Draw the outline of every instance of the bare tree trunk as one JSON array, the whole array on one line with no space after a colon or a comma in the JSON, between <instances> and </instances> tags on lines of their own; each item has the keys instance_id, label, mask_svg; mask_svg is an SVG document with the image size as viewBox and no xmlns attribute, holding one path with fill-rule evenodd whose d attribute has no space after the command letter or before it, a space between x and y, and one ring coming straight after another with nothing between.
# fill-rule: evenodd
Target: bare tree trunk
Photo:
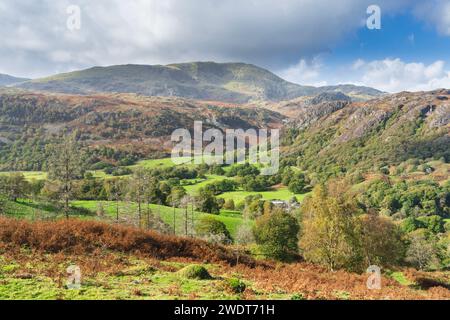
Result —
<instances>
[{"instance_id":1,"label":"bare tree trunk","mask_svg":"<svg viewBox=\"0 0 450 320\"><path fill-rule=\"evenodd\" d=\"M188 234L188 207L186 203L185 214L185 235L187 238Z\"/></svg>"},{"instance_id":2,"label":"bare tree trunk","mask_svg":"<svg viewBox=\"0 0 450 320\"><path fill-rule=\"evenodd\" d=\"M140 229L141 227L141 217L142 219L141 212L141 203L140 194L138 197L138 220L139 218L138 225Z\"/></svg>"},{"instance_id":3,"label":"bare tree trunk","mask_svg":"<svg viewBox=\"0 0 450 320\"><path fill-rule=\"evenodd\" d=\"M173 234L176 235L176 213L175 206L173 203Z\"/></svg>"},{"instance_id":4,"label":"bare tree trunk","mask_svg":"<svg viewBox=\"0 0 450 320\"><path fill-rule=\"evenodd\" d=\"M118 224L119 220L119 200L120 199L116 198L116 221Z\"/></svg>"},{"instance_id":5,"label":"bare tree trunk","mask_svg":"<svg viewBox=\"0 0 450 320\"><path fill-rule=\"evenodd\" d=\"M66 219L69 219L69 200L70 194L69 196L70 188L69 186L70 180L69 172L70 168L70 164L68 159L67 158L69 157L66 157L65 164L65 171L66 169L65 176L65 211Z\"/></svg>"},{"instance_id":6,"label":"bare tree trunk","mask_svg":"<svg viewBox=\"0 0 450 320\"><path fill-rule=\"evenodd\" d=\"M194 232L195 228L194 225L194 201L195 201L194 199L192 203L191 218L191 237L194 237Z\"/></svg>"},{"instance_id":7,"label":"bare tree trunk","mask_svg":"<svg viewBox=\"0 0 450 320\"><path fill-rule=\"evenodd\" d=\"M66 191L64 196L65 198L64 210L66 218L67 219L69 219L69 193L67 185L66 187Z\"/></svg>"}]
</instances>

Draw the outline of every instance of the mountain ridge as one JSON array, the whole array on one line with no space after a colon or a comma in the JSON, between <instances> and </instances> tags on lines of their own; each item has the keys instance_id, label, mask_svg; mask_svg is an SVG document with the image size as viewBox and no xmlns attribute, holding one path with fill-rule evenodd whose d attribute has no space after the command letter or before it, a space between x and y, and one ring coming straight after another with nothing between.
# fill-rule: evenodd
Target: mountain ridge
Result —
<instances>
[{"instance_id":1,"label":"mountain ridge","mask_svg":"<svg viewBox=\"0 0 450 320\"><path fill-rule=\"evenodd\" d=\"M286 136L286 158L300 165L302 169L314 172L323 178L335 175L393 169L407 161L412 163L428 160L440 161L447 164L450 159L450 90L443 89L428 92L402 93L394 94L363 102L333 101L324 101L312 106L301 103L294 103L288 106L292 112L289 121L285 126L290 133Z\"/></svg>"},{"instance_id":2,"label":"mountain ridge","mask_svg":"<svg viewBox=\"0 0 450 320\"><path fill-rule=\"evenodd\" d=\"M305 96L314 96L321 93L341 91L358 99L364 99L382 95L381 91L371 88L348 85L340 86L319 87L305 86L290 82L263 68L251 64L241 63L191 62L165 65L144 65L134 64L116 65L104 67L94 67L82 70L59 74L48 77L31 80L19 84L16 86L24 89L74 94L91 94L99 92L116 93L134 93L149 96L173 96L190 99L219 101L235 103L246 103L254 101L283 101Z\"/></svg>"},{"instance_id":3,"label":"mountain ridge","mask_svg":"<svg viewBox=\"0 0 450 320\"><path fill-rule=\"evenodd\" d=\"M6 74L1 74L0 72L0 86L7 86L22 82L28 81L31 79L25 78L16 77Z\"/></svg>"}]
</instances>

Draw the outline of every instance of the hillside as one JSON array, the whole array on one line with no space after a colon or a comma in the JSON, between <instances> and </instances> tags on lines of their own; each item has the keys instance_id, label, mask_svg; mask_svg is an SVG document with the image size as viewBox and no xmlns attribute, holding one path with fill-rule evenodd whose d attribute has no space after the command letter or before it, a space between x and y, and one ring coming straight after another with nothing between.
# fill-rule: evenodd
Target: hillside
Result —
<instances>
[{"instance_id":1,"label":"hillside","mask_svg":"<svg viewBox=\"0 0 450 320\"><path fill-rule=\"evenodd\" d=\"M342 85L326 86L317 88L319 93L324 93L328 92L333 93L340 92L345 94L351 97L355 101L362 101L370 99L379 96L385 94L376 89L364 86L359 86L347 84Z\"/></svg>"},{"instance_id":2,"label":"hillside","mask_svg":"<svg viewBox=\"0 0 450 320\"><path fill-rule=\"evenodd\" d=\"M378 171L385 167L387 171L406 161L437 160L448 163L450 156L450 91L446 90L411 93L407 92L387 96L365 102L352 103L347 101L327 101L311 106L301 102L294 102L284 107L289 109L292 120L286 125L286 159L297 164L302 168L326 177L351 172Z\"/></svg>"},{"instance_id":3,"label":"hillside","mask_svg":"<svg viewBox=\"0 0 450 320\"><path fill-rule=\"evenodd\" d=\"M0 169L33 170L40 170L46 158L45 145L65 129L78 131L84 144L91 147L109 147L122 152L120 158L132 155L140 158L161 157L170 153L172 145L169 138L172 132L179 128L193 129L193 121L203 121L203 128L244 128L281 127L284 117L278 113L263 108L240 106L219 102L207 102L177 98L153 97L121 94L101 94L86 96L34 93L13 89L0 90Z\"/></svg>"},{"instance_id":4,"label":"hillside","mask_svg":"<svg viewBox=\"0 0 450 320\"><path fill-rule=\"evenodd\" d=\"M440 272L420 272L410 269L393 272L383 276L381 290L369 290L366 285L367 275L360 275L343 271L331 272L321 267L301 262L289 264L255 260L247 255L240 255L238 264L236 251L199 240L162 235L152 232L94 222L72 220L51 222L30 222L1 218L0 223L0 246L1 276L0 299L57 299L62 300L101 299L265 299L303 300L308 299L449 299L448 274ZM81 290L68 290L66 284L68 277L67 270L68 266L77 266L81 272ZM186 270L197 270L200 266L206 269L206 275Z\"/></svg>"},{"instance_id":5,"label":"hillside","mask_svg":"<svg viewBox=\"0 0 450 320\"><path fill-rule=\"evenodd\" d=\"M0 74L0 86L7 86L30 80L30 79L14 77L9 75L4 74Z\"/></svg>"},{"instance_id":6,"label":"hillside","mask_svg":"<svg viewBox=\"0 0 450 320\"><path fill-rule=\"evenodd\" d=\"M238 106L221 102L210 102L169 97L147 97L128 94L98 94L86 96L59 94L34 93L15 89L2 89L0 93L0 168L4 170L41 170L45 160L45 145L66 128L79 131L84 144L93 147L108 147L121 152L119 159L130 155L138 159L163 157L170 152L171 146L169 137L173 130L180 128L192 128L195 120L204 121L204 128L239 128L284 127L284 158L291 163L311 172L326 176L358 171L378 171L382 166L390 168L412 159L449 161L449 91L406 93L385 96L365 102L352 102L348 96L340 92L319 94L313 97L304 97L280 103L253 103Z\"/></svg>"},{"instance_id":7,"label":"hillside","mask_svg":"<svg viewBox=\"0 0 450 320\"><path fill-rule=\"evenodd\" d=\"M326 92L340 91L360 98L377 96L382 93L376 89L352 86L342 86L317 88L309 86L303 86L286 81L265 69L250 64L236 63L192 62L188 63L165 65L121 65L106 67L97 67L29 81L18 85L21 88L71 94L91 94L95 92L135 93L149 96L175 96L193 99L208 100L242 103L265 100L270 101L290 100L302 96L311 96Z\"/></svg>"}]
</instances>

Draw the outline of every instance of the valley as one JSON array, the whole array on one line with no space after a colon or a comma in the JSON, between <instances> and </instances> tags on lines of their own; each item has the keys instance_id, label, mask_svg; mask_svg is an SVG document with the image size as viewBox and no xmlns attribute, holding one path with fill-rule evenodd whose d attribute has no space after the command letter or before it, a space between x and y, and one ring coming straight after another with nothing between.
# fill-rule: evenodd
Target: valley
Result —
<instances>
[{"instance_id":1,"label":"valley","mask_svg":"<svg viewBox=\"0 0 450 320\"><path fill-rule=\"evenodd\" d=\"M320 87L300 86L286 81L264 69L244 64L188 63L163 66L143 66L135 65L100 67L39 79L9 83L0 90L0 298L49 299L449 299L450 237L450 91L442 89L426 92L406 92L387 94L372 88L347 85ZM192 130L195 121L203 121L203 129L280 129L280 170L272 176L261 175L261 166L246 164L223 165L191 162L175 165L170 157L173 146L170 137L175 129ZM373 263L381 267L384 286L379 292L367 289L365 269ZM83 275L82 290L70 291L65 283L66 269L72 265L80 266Z\"/></svg>"}]
</instances>

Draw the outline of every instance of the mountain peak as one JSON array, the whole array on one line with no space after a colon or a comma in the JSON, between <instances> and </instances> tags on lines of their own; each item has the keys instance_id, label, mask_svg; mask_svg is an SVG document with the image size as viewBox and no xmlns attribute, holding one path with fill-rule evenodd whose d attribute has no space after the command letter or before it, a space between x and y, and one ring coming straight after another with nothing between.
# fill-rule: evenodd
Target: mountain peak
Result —
<instances>
[{"instance_id":1,"label":"mountain peak","mask_svg":"<svg viewBox=\"0 0 450 320\"><path fill-rule=\"evenodd\" d=\"M207 61L205 62L192 62L164 65L141 65L133 64L98 67L56 75L19 84L21 88L63 93L82 94L88 94L96 92L134 93L149 96L173 96L203 100L211 100L235 103L246 103L252 101L283 101L305 96L313 96L328 91L336 91L336 87L330 87L329 89L298 85L285 80L265 69L251 64L237 62L221 63ZM348 94L345 90L339 90Z\"/></svg>"}]
</instances>

